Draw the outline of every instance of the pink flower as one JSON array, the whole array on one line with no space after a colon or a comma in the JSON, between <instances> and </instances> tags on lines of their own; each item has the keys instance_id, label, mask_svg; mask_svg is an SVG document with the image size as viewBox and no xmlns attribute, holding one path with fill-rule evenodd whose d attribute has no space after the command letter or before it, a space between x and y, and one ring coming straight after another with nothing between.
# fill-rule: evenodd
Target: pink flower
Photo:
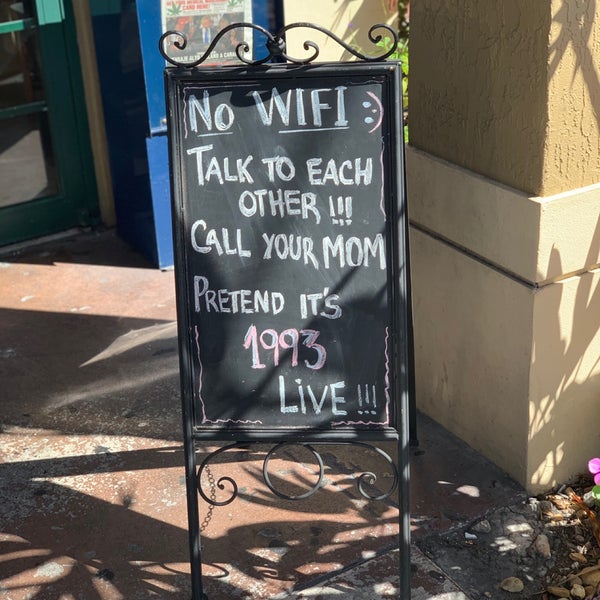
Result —
<instances>
[{"instance_id":1,"label":"pink flower","mask_svg":"<svg viewBox=\"0 0 600 600\"><path fill-rule=\"evenodd\" d=\"M600 458L594 458L589 460L588 465L588 469L590 473L594 476L594 481L596 485L600 485Z\"/></svg>"}]
</instances>

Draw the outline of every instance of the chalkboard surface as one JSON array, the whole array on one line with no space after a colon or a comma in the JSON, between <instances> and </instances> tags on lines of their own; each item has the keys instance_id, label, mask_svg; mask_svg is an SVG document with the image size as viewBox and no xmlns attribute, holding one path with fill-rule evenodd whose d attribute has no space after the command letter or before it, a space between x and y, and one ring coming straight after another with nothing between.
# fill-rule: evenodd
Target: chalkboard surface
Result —
<instances>
[{"instance_id":1,"label":"chalkboard surface","mask_svg":"<svg viewBox=\"0 0 600 600\"><path fill-rule=\"evenodd\" d=\"M173 213L182 389L195 436L200 439L381 439L398 437L398 411L406 394L406 342L405 219L399 66L393 63L345 64L314 66L273 65L266 67L181 70L166 68L173 195Z\"/></svg>"}]
</instances>

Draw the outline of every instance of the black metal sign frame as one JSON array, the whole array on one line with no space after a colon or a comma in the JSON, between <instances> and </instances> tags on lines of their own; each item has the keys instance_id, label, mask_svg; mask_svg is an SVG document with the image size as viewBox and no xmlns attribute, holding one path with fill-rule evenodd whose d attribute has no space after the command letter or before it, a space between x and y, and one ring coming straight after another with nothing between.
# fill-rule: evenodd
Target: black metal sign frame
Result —
<instances>
[{"instance_id":1,"label":"black metal sign frame","mask_svg":"<svg viewBox=\"0 0 600 600\"><path fill-rule=\"evenodd\" d=\"M275 36L253 24L240 23L224 28L198 62L183 65L170 55L169 48L184 49L188 40L179 32L167 32L160 38L159 49L171 66L164 71L168 113L181 386L184 428L193 600L206 598L202 586L198 494L212 506L230 504L237 496L237 484L229 477L222 478L233 490L227 499L219 502L201 489L202 474L215 456L249 442L273 442L263 464L264 481L276 496L296 501L314 494L321 484L325 467L313 444L350 444L371 448L386 459L392 472L391 488L374 494L366 489L377 477L365 472L358 479L359 493L370 500L383 500L399 489L401 598L410 598L408 475L409 401L412 385L410 303L400 64L382 61L396 48L372 58L358 53L325 29L307 23L290 24ZM296 444L308 448L319 464L318 482L307 493L290 497L271 485L268 469L270 458L282 447ZM246 59L248 48L242 41L235 52L246 67L198 68L225 33L235 28L259 29L267 38L268 57L257 62ZM331 37L364 62L312 65L319 47L309 40L303 45L309 56L301 60L286 54L284 32L299 27L315 28ZM330 271L316 273L326 288L322 295L302 293L302 270L292 263L263 271L260 264L278 252L282 264L291 256L292 232L297 232L296 258L308 270L339 260ZM271 217L300 222L276 237L259 217L268 186L290 180L301 165L307 173L289 194L285 190L271 196ZM300 298L301 323L276 330L254 313L282 312L286 297ZM355 158L339 162L317 158L311 147L344 129L339 138ZM304 189L341 181L360 195L362 212L351 195L321 195ZM305 227L325 224L354 226L356 235L349 238L317 228L322 257ZM299 155L282 152L276 136L302 130ZM203 440L230 442L205 458L198 469L196 444ZM398 440L398 467L388 454L364 442ZM330 365L331 372L349 379L321 385L323 392L314 392ZM265 372L264 355L269 354L273 384L252 377ZM345 334L358 327L359 339L348 354ZM273 146L273 153L256 159L247 148ZM263 189L250 190L259 174L249 167L262 163ZM389 27L376 24L368 35L374 44L382 38L373 32L381 27L398 38ZM317 330L307 318L311 310L324 329ZM307 386L297 374L303 370L313 377ZM349 388L355 393L352 402L338 391ZM369 200L371 190L356 191L361 184L379 191ZM362 377L373 372L373 382L362 387ZM261 289L252 290L252 277L264 282ZM293 129L290 105L294 102L297 129ZM361 130L351 133L360 109ZM246 152L234 153L243 137ZM289 64L263 64L283 57ZM228 292L239 278L242 282L235 293ZM287 399L289 389L294 389L294 402ZM329 122L323 111L335 113ZM271 127L279 117L280 129ZM344 294L355 301L343 303ZM381 149L373 152L373 139ZM340 315L350 315L345 324ZM239 392L245 384L251 391Z\"/></svg>"}]
</instances>

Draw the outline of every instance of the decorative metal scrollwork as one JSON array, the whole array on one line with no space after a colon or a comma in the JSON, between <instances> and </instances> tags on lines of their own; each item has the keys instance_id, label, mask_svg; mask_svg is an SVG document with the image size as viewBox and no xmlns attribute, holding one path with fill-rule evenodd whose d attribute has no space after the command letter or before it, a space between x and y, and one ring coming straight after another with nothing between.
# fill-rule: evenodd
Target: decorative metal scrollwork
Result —
<instances>
[{"instance_id":1,"label":"decorative metal scrollwork","mask_svg":"<svg viewBox=\"0 0 600 600\"><path fill-rule=\"evenodd\" d=\"M311 496L318 490L322 483L324 475L324 464L321 456L310 444L294 442L281 442L272 448L267 454L263 463L263 477L266 484L269 488L271 492L280 498L288 500L299 500L307 498ZM319 468L319 472L317 481L313 487L303 494L295 495L294 496L286 494L276 489L272 483L268 472L269 462L278 450L282 448L295 445L299 445L308 449L316 460Z\"/></svg>"},{"instance_id":2,"label":"decorative metal scrollwork","mask_svg":"<svg viewBox=\"0 0 600 600\"><path fill-rule=\"evenodd\" d=\"M295 441L284 441L277 444L267 452L264 458L262 471L265 483L272 493L280 498L288 500L301 500L312 496L322 485L324 477L324 462L322 456L311 444ZM269 474L269 466L271 461L281 449L297 446L307 449L316 461L318 468L316 481L312 487L304 493L295 495L286 494L275 487ZM216 457L225 452L235 449L248 449L249 443L237 442L218 449L205 457L198 470L197 479L197 489L202 498L211 506L223 506L232 502L238 495L238 485L232 477L228 476L221 477L215 482L214 478L210 472L209 465ZM390 497L398 487L399 479L398 469L391 457L381 449L363 442L353 441L345 442L318 442L319 445L350 445L364 448L376 453L387 462L392 474L392 482L388 490L383 492L371 493L368 488L375 490L375 485L378 479L376 474L370 471L363 472L356 479L357 490L363 497L369 500L384 500ZM217 500L215 492L215 486L222 490L229 488L229 496L223 500ZM203 488L203 473L208 472L208 478L211 489L208 494Z\"/></svg>"},{"instance_id":3,"label":"decorative metal scrollwork","mask_svg":"<svg viewBox=\"0 0 600 600\"><path fill-rule=\"evenodd\" d=\"M202 498L209 504L215 506L224 506L232 502L238 495L238 486L234 479L228 476L221 477L216 481L216 485L221 491L226 488L225 482L231 486L230 496L224 500L217 500L214 488L215 484L212 472L209 477L209 482L211 486L211 490L208 496L202 486L202 477L204 473L208 468L211 461L219 455L231 449L244 447L247 445L238 442L218 449L205 457L198 469L197 480L197 489Z\"/></svg>"},{"instance_id":4,"label":"decorative metal scrollwork","mask_svg":"<svg viewBox=\"0 0 600 600\"><path fill-rule=\"evenodd\" d=\"M390 456L381 449L362 442L349 442L350 444L366 448L375 452L387 461L392 471L392 483L388 491L374 495L369 494L365 488L365 484L374 487L377 480L377 476L371 472L362 473L357 480L357 487L362 496L370 500L384 500L391 496L397 488L399 481L399 475L397 467Z\"/></svg>"},{"instance_id":5,"label":"decorative metal scrollwork","mask_svg":"<svg viewBox=\"0 0 600 600\"><path fill-rule=\"evenodd\" d=\"M275 59L281 58L292 64L303 65L313 62L319 55L319 47L314 41L308 40L304 41L303 48L307 51L313 51L310 55L304 58L295 58L287 54L286 50L285 33L293 29L303 28L316 30L326 35L344 48L347 52L360 59L368 62L385 60L396 51L399 39L396 31L386 24L375 24L368 30L368 38L374 45L378 45L383 39L383 31L391 36L392 43L384 53L373 56L365 55L351 46L327 29L315 24L304 22L289 24L282 28L274 35L259 25L243 22L228 25L218 32L202 56L193 62L187 62L171 57L168 52L168 47L172 46L180 50L185 50L189 41L185 33L175 30L166 31L159 39L159 50L164 59L169 63L177 67L194 68L206 61L222 38L231 30L248 28L263 34L266 38L265 46L268 52L267 56L259 60L251 60L245 56L250 52L250 46L246 41L239 42L235 48L235 55L242 63L253 66L261 65Z\"/></svg>"}]
</instances>

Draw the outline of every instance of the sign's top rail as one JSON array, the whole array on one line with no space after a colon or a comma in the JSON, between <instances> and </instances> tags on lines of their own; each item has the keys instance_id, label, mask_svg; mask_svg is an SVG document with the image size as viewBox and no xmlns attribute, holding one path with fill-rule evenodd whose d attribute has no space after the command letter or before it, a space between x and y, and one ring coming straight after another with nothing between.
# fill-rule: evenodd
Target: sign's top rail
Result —
<instances>
[{"instance_id":1,"label":"sign's top rail","mask_svg":"<svg viewBox=\"0 0 600 600\"><path fill-rule=\"evenodd\" d=\"M304 58L295 58L287 54L286 49L285 33L293 29L303 28L315 30L328 36L354 56L366 62L382 61L389 57L396 51L399 41L397 32L391 27L386 24L375 24L368 30L368 38L374 45L380 47L385 32L391 36L392 43L385 52L372 56L363 54L345 42L329 30L318 25L306 22L293 23L287 25L274 34L256 24L243 22L228 25L218 32L202 56L194 62L185 62L172 57L169 53L169 48L175 48L180 51L185 49L190 41L184 32L174 30L166 31L159 39L159 50L164 59L170 64L178 67L193 68L198 66L207 60L221 39L231 30L247 28L257 31L266 37L265 45L268 52L267 56L259 60L252 60L246 57L250 50L250 45L246 41L239 42L235 48L236 57L243 63L252 66L257 66L278 59L282 59L293 64L304 65L313 62L319 56L319 47L314 41L308 40L304 41L303 48L307 51L313 51L310 55Z\"/></svg>"}]
</instances>

